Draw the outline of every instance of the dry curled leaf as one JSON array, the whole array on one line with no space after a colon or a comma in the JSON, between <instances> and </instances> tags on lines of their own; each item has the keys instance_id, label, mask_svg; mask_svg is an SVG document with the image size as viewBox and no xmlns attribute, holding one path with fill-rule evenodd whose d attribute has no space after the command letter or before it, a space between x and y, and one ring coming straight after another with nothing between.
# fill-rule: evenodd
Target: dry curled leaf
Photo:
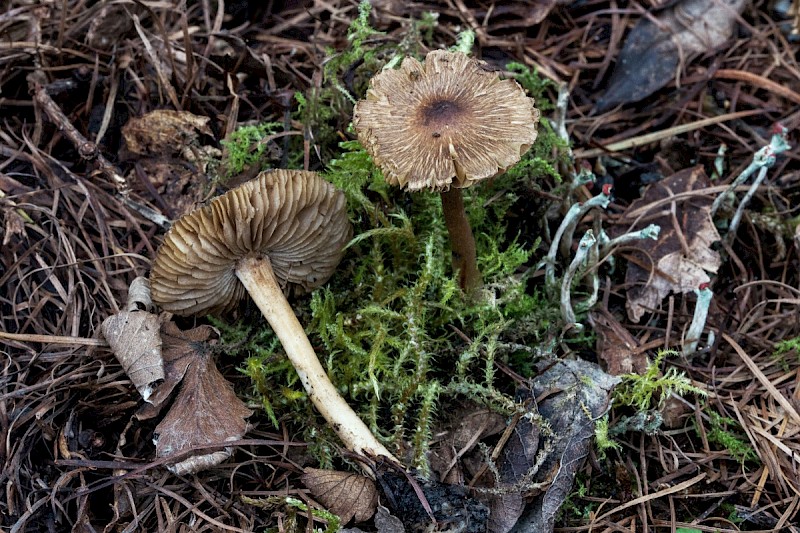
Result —
<instances>
[{"instance_id":1,"label":"dry curled leaf","mask_svg":"<svg viewBox=\"0 0 800 533\"><path fill-rule=\"evenodd\" d=\"M356 473L310 468L306 468L301 479L314 497L331 512L339 516L342 524L346 524L353 519L357 522L363 522L372 517L375 513L378 502L378 492L372 479Z\"/></svg>"},{"instance_id":2,"label":"dry curled leaf","mask_svg":"<svg viewBox=\"0 0 800 533\"><path fill-rule=\"evenodd\" d=\"M640 101L664 86L674 78L682 61L689 57L718 48L732 36L738 15L742 12L746 4L746 0L684 0L651 16L643 16L631 31L626 39L607 89L597 103L597 110L602 112L620 104Z\"/></svg>"},{"instance_id":3,"label":"dry curled leaf","mask_svg":"<svg viewBox=\"0 0 800 533\"><path fill-rule=\"evenodd\" d=\"M162 356L162 342L159 334L160 320L158 316L147 311L152 307L149 290L149 284L145 278L138 277L130 284L127 309L107 318L101 325L102 334L133 384L145 401L151 401L154 384L165 378Z\"/></svg>"},{"instance_id":4,"label":"dry curled leaf","mask_svg":"<svg viewBox=\"0 0 800 533\"><path fill-rule=\"evenodd\" d=\"M212 136L209 125L210 119L184 111L162 110L155 110L143 116L130 119L121 130L129 151L135 154L144 155L166 155L180 152L185 146L196 143L200 134Z\"/></svg>"},{"instance_id":5,"label":"dry curled leaf","mask_svg":"<svg viewBox=\"0 0 800 533\"><path fill-rule=\"evenodd\" d=\"M720 237L710 215L711 199L701 194L684 194L710 187L710 182L701 166L684 170L649 186L642 198L632 203L620 221L621 228L638 230L649 224L657 224L662 228L657 240L641 240L634 245L637 250L630 255L626 278L628 315L631 321L638 322L647 310L657 308L661 302L670 292L687 293L710 281L709 273L716 273L721 264L721 257L711 247Z\"/></svg>"},{"instance_id":6,"label":"dry curled leaf","mask_svg":"<svg viewBox=\"0 0 800 533\"><path fill-rule=\"evenodd\" d=\"M222 444L240 439L246 432L249 426L246 420L252 413L236 395L231 385L216 368L209 341L214 330L206 325L184 332L172 323L166 323L162 329L165 361L173 378L183 375L181 388L170 410L155 430L156 456L163 457L180 454L193 449ZM169 470L178 475L197 472L220 463L232 454L230 446L218 451L198 450L196 454L168 466Z\"/></svg>"}]
</instances>

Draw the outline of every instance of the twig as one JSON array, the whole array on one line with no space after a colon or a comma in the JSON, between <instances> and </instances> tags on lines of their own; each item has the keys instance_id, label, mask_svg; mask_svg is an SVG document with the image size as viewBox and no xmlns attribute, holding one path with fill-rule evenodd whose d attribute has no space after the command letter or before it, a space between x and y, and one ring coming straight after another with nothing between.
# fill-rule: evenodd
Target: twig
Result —
<instances>
[{"instance_id":1,"label":"twig","mask_svg":"<svg viewBox=\"0 0 800 533\"><path fill-rule=\"evenodd\" d=\"M681 134L686 133L712 125L743 118L763 113L761 110L747 110L713 117L655 132L610 144L600 148L581 150L577 150L574 154L576 158L587 158L596 157L611 152L617 152L645 145Z\"/></svg>"},{"instance_id":2,"label":"twig","mask_svg":"<svg viewBox=\"0 0 800 533\"><path fill-rule=\"evenodd\" d=\"M82 337L60 336L56 336L33 334L17 334L4 332L0 331L0 341L6 340L20 342L28 342L56 344L65 344L102 347L107 347L108 343L103 339L86 338Z\"/></svg>"},{"instance_id":3,"label":"twig","mask_svg":"<svg viewBox=\"0 0 800 533\"><path fill-rule=\"evenodd\" d=\"M41 82L45 76L40 70L28 76L28 83L34 95L34 100L45 112L50 119L56 126L73 144L82 158L96 163L102 173L110 179L121 196L127 196L130 191L130 187L127 181L117 170L102 154L96 144L86 139L71 123L61 109L52 99Z\"/></svg>"},{"instance_id":4,"label":"twig","mask_svg":"<svg viewBox=\"0 0 800 533\"><path fill-rule=\"evenodd\" d=\"M44 75L41 71L36 71L28 76L28 82L34 97L34 101L47 115L56 126L76 148L83 159L95 163L99 169L115 186L119 197L123 204L137 212L150 221L162 227L169 227L171 223L169 219L160 213L146 206L133 201L129 196L131 188L126 178L122 176L114 165L103 156L96 143L87 140L71 123L61 109L50 96L42 82Z\"/></svg>"}]
</instances>

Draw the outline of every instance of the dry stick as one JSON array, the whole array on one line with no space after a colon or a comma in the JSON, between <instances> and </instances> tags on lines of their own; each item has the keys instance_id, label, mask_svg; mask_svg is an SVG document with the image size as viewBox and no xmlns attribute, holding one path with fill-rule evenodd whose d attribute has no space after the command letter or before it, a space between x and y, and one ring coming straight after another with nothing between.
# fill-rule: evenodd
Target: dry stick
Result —
<instances>
[{"instance_id":1,"label":"dry stick","mask_svg":"<svg viewBox=\"0 0 800 533\"><path fill-rule=\"evenodd\" d=\"M449 235L452 251L452 260L453 270L459 273L459 280L461 288L469 295L482 284L481 274L477 265L476 247L473 233L465 212L462 193L460 188L450 187L450 189L441 193L441 198L445 222Z\"/></svg>"},{"instance_id":2,"label":"dry stick","mask_svg":"<svg viewBox=\"0 0 800 533\"><path fill-rule=\"evenodd\" d=\"M103 347L108 347L108 343L103 339L85 338L81 337L63 336L57 336L33 334L17 334L4 332L0 331L0 342L4 340L23 342L30 342L56 344L66 344Z\"/></svg>"},{"instance_id":3,"label":"dry stick","mask_svg":"<svg viewBox=\"0 0 800 533\"><path fill-rule=\"evenodd\" d=\"M152 222L166 228L170 225L170 221L161 214L145 206L132 201L129 197L130 187L127 180L120 174L116 167L103 156L96 143L87 140L71 123L61 109L53 100L47 92L45 87L39 80L44 78L43 73L37 71L29 77L28 81L34 96L34 102L42 108L49 118L76 148L83 159L95 162L99 169L115 185L120 200L128 207L136 211ZM109 100L108 105L114 104Z\"/></svg>"},{"instance_id":4,"label":"dry stick","mask_svg":"<svg viewBox=\"0 0 800 533\"><path fill-rule=\"evenodd\" d=\"M599 522L607 518L616 513L628 508L640 505L642 503L660 498L672 494L678 493L687 489L697 483L701 481L707 477L707 473L704 472L688 480L681 483L660 491L639 497L609 511L594 519L593 523Z\"/></svg>"},{"instance_id":5,"label":"dry stick","mask_svg":"<svg viewBox=\"0 0 800 533\"><path fill-rule=\"evenodd\" d=\"M739 112L731 113L669 128L607 145L601 148L582 150L576 150L574 155L577 159L596 157L611 152L621 151L652 143L684 133L692 131L711 125L747 117L763 113L761 110L749 110Z\"/></svg>"},{"instance_id":6,"label":"dry stick","mask_svg":"<svg viewBox=\"0 0 800 533\"><path fill-rule=\"evenodd\" d=\"M785 86L763 77L749 72L732 69L719 69L713 74L713 78L740 81L750 84L755 87L761 88L779 96L783 97L800 105L800 94Z\"/></svg>"},{"instance_id":7,"label":"dry stick","mask_svg":"<svg viewBox=\"0 0 800 533\"><path fill-rule=\"evenodd\" d=\"M71 123L60 108L52 99L44 86L36 81L29 79L29 84L33 85L34 101L42 108L57 127L75 146L82 158L96 162L102 172L109 177L121 195L127 195L130 190L127 180L117 172L116 168L101 154L96 144L86 139Z\"/></svg>"},{"instance_id":8,"label":"dry stick","mask_svg":"<svg viewBox=\"0 0 800 533\"><path fill-rule=\"evenodd\" d=\"M767 479L770 473L770 469L769 465L765 463L762 472L751 500L750 508L755 509L764 491ZM783 437L788 423L788 418L784 416L781 425L779 429L777 437Z\"/></svg>"}]
</instances>

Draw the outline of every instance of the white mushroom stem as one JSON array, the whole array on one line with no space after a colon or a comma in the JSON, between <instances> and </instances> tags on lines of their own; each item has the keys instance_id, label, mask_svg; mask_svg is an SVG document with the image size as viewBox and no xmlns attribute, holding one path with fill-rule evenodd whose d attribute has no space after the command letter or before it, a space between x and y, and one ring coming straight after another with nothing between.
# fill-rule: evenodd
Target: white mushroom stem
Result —
<instances>
[{"instance_id":1,"label":"white mushroom stem","mask_svg":"<svg viewBox=\"0 0 800 533\"><path fill-rule=\"evenodd\" d=\"M302 327L285 297L276 279L269 260L265 258L245 258L237 264L236 274L280 340L289 359L296 370L311 401L350 451L362 455L366 452L376 456L385 456L395 460L394 456L380 443L366 425L340 395L329 379L326 372L320 363Z\"/></svg>"}]
</instances>

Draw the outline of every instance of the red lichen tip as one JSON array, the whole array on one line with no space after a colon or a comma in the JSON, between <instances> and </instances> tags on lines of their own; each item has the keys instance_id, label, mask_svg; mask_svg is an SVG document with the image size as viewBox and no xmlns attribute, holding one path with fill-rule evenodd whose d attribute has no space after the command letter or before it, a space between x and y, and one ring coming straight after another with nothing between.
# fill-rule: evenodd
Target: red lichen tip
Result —
<instances>
[{"instance_id":1,"label":"red lichen tip","mask_svg":"<svg viewBox=\"0 0 800 533\"><path fill-rule=\"evenodd\" d=\"M602 191L604 195L609 196L611 195L612 187L613 189L613 184L607 183L603 185Z\"/></svg>"},{"instance_id":2,"label":"red lichen tip","mask_svg":"<svg viewBox=\"0 0 800 533\"><path fill-rule=\"evenodd\" d=\"M779 122L775 122L777 123L774 123L771 129L771 133L773 134L782 135L787 134L788 130L784 125Z\"/></svg>"},{"instance_id":3,"label":"red lichen tip","mask_svg":"<svg viewBox=\"0 0 800 533\"><path fill-rule=\"evenodd\" d=\"M710 283L706 282L699 285L699 290L711 289L710 288Z\"/></svg>"}]
</instances>

